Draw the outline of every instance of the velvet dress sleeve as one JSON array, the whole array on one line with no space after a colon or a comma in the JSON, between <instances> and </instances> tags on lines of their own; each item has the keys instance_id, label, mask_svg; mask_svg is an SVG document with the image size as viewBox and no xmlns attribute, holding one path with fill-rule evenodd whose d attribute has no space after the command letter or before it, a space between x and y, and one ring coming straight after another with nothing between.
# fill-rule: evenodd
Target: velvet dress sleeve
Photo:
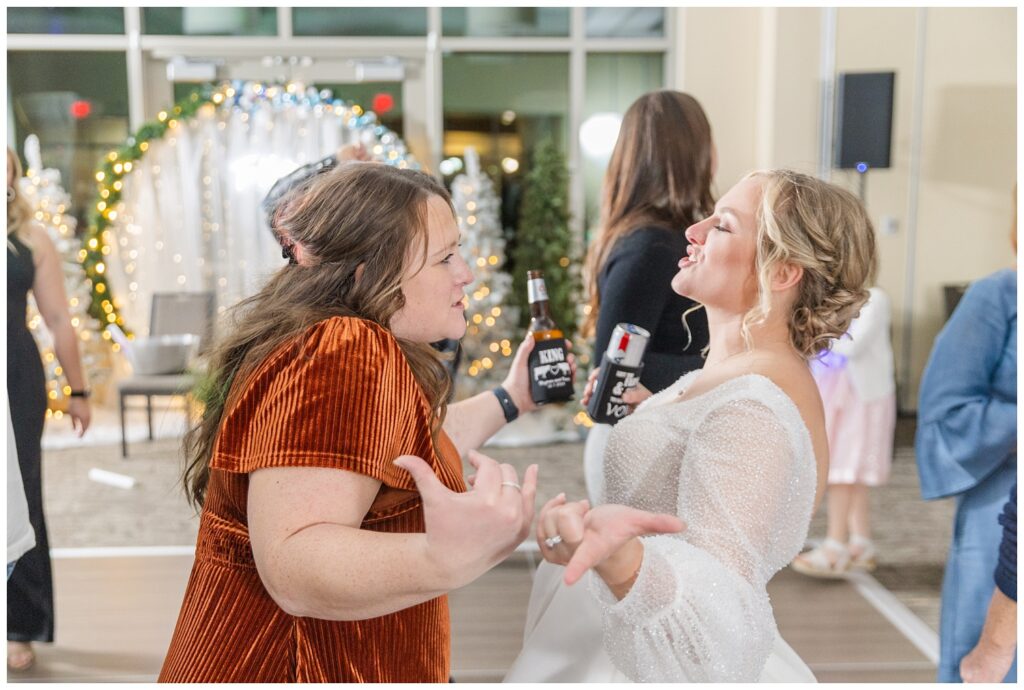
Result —
<instances>
[{"instance_id":1,"label":"velvet dress sleeve","mask_svg":"<svg viewBox=\"0 0 1024 690\"><path fill-rule=\"evenodd\" d=\"M371 322L355 318L333 318L318 323L295 342L278 350L252 375L228 413L215 448L210 468L242 473L273 466L329 467L352 471L372 477L393 488L416 490L409 474L392 463L401 454L419 455L429 463L437 462L429 431L430 410L396 340L387 330Z\"/></svg>"}]
</instances>

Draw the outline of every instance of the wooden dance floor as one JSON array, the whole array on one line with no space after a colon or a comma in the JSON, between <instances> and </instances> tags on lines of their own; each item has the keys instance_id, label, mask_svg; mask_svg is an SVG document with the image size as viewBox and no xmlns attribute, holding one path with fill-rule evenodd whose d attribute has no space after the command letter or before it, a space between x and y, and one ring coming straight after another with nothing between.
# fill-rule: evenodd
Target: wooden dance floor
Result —
<instances>
[{"instance_id":1,"label":"wooden dance floor","mask_svg":"<svg viewBox=\"0 0 1024 690\"><path fill-rule=\"evenodd\" d=\"M57 621L57 643L38 646L38 664L26 673L8 673L8 681L104 682L153 681L158 672L174 625L192 560L190 555L142 555L60 558L54 560ZM781 633L810 666L820 681L891 682L926 682L934 680L934 664L918 647L929 647L931 631L903 610L909 622L894 614L882 615L887 605L894 604L870 577L861 582L821 582L787 571L780 573L769 586ZM531 579L533 554L519 553L471 586L452 594L453 628L453 676L457 682L498 682L519 650Z\"/></svg>"}]
</instances>

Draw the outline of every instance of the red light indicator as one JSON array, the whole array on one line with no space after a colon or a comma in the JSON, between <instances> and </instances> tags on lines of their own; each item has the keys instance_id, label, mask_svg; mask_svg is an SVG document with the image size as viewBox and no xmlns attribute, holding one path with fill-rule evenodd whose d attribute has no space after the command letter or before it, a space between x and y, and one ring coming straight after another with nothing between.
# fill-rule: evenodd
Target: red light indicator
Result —
<instances>
[{"instance_id":1,"label":"red light indicator","mask_svg":"<svg viewBox=\"0 0 1024 690\"><path fill-rule=\"evenodd\" d=\"M385 93L378 93L373 97L372 104L372 110L380 115L387 113L394 108L395 102L394 98L391 94Z\"/></svg>"},{"instance_id":2,"label":"red light indicator","mask_svg":"<svg viewBox=\"0 0 1024 690\"><path fill-rule=\"evenodd\" d=\"M74 119L83 119L89 116L92 108L90 102L86 100L75 100L70 107L70 113Z\"/></svg>"}]
</instances>

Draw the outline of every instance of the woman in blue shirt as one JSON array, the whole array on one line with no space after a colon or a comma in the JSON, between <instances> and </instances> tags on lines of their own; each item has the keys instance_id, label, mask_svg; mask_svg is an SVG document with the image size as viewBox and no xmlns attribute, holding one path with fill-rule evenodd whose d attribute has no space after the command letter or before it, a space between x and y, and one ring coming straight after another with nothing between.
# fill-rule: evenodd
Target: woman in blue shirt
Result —
<instances>
[{"instance_id":1,"label":"woman in blue shirt","mask_svg":"<svg viewBox=\"0 0 1024 690\"><path fill-rule=\"evenodd\" d=\"M930 500L955 496L956 508L953 536L943 582L940 634L941 649L938 676L939 682L961 682L959 667L962 658L978 643L992 591L992 575L997 563L1000 532L993 528L1016 476L1016 377L1016 335L1017 329L1016 270L1006 269L973 283L936 340L921 383L915 449L923 499ZM1016 682L1015 660L1004 682Z\"/></svg>"}]
</instances>

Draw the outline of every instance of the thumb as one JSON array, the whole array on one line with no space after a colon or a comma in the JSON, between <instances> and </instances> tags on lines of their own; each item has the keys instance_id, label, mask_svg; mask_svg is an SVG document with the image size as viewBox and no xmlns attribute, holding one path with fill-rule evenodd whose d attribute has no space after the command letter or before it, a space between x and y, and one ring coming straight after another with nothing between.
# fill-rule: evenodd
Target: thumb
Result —
<instances>
[{"instance_id":1,"label":"thumb","mask_svg":"<svg viewBox=\"0 0 1024 690\"><path fill-rule=\"evenodd\" d=\"M395 465L407 471L412 477L417 489L425 501L439 497L446 489L436 476L432 468L421 458L411 455L403 455L394 460Z\"/></svg>"},{"instance_id":2,"label":"thumb","mask_svg":"<svg viewBox=\"0 0 1024 690\"><path fill-rule=\"evenodd\" d=\"M528 355L534 348L535 342L533 336L528 333L517 349L517 356L521 355L524 356Z\"/></svg>"},{"instance_id":3,"label":"thumb","mask_svg":"<svg viewBox=\"0 0 1024 690\"><path fill-rule=\"evenodd\" d=\"M588 570L596 565L610 554L603 547L595 545L593 540L584 540L576 550L566 565L563 577L565 584L571 586L580 580Z\"/></svg>"}]
</instances>

